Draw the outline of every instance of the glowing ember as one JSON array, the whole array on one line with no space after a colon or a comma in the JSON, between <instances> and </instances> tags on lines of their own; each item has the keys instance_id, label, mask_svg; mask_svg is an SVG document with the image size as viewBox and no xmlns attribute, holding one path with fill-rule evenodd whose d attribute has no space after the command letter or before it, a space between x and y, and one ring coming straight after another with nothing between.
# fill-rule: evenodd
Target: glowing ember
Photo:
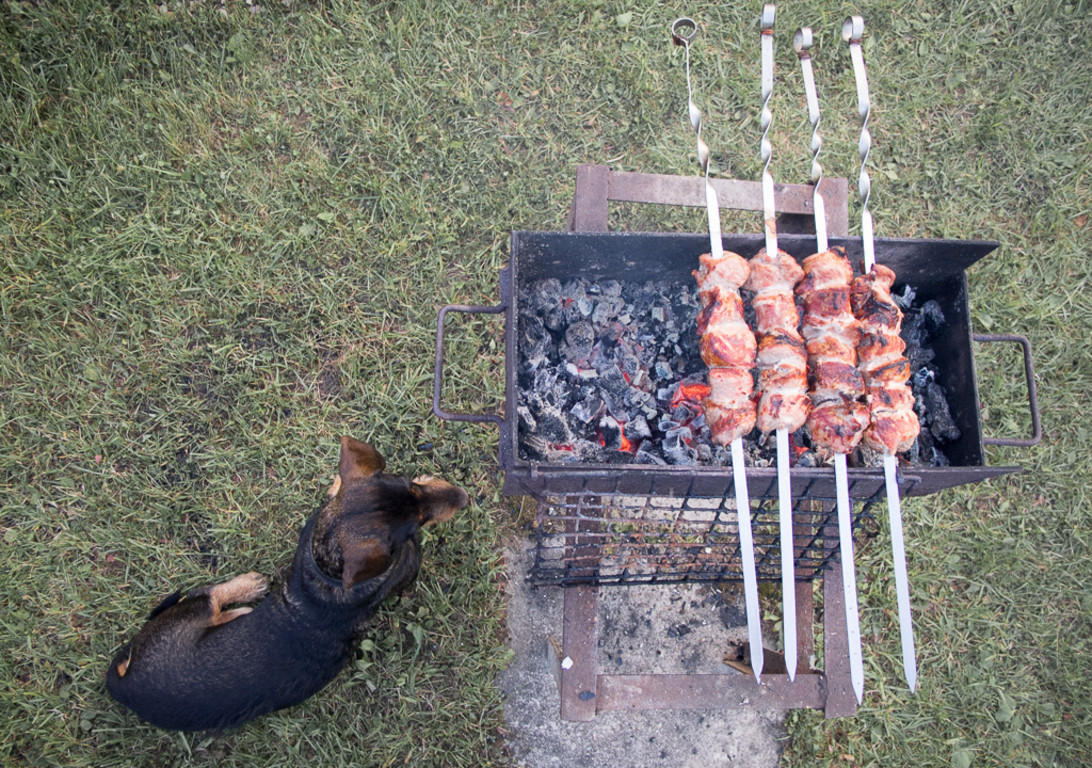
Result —
<instances>
[{"instance_id":1,"label":"glowing ember","mask_svg":"<svg viewBox=\"0 0 1092 768\"><path fill-rule=\"evenodd\" d=\"M600 446L616 449L623 452L634 453L637 447L625 436L625 423L614 419L606 415L600 422L597 431L598 442Z\"/></svg>"},{"instance_id":2,"label":"glowing ember","mask_svg":"<svg viewBox=\"0 0 1092 768\"><path fill-rule=\"evenodd\" d=\"M709 384L699 382L697 383L681 383L670 401L671 408L675 408L684 403L695 405L700 409L702 401L708 396L710 389Z\"/></svg>"}]
</instances>

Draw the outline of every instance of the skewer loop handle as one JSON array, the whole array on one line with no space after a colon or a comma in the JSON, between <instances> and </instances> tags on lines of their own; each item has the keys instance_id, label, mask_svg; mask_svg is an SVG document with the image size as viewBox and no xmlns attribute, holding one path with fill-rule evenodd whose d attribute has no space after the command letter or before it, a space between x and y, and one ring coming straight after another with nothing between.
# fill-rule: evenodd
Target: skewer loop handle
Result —
<instances>
[{"instance_id":1,"label":"skewer loop handle","mask_svg":"<svg viewBox=\"0 0 1092 768\"><path fill-rule=\"evenodd\" d=\"M675 45L687 45L693 41L698 33L698 28L695 21L687 17L680 17L674 21L671 27L671 33Z\"/></svg>"}]
</instances>

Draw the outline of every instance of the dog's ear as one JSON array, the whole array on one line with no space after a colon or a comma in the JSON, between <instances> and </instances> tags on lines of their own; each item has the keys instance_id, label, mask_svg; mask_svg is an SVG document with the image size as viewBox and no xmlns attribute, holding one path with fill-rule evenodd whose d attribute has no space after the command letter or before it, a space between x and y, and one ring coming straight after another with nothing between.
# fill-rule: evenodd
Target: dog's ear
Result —
<instances>
[{"instance_id":1,"label":"dog's ear","mask_svg":"<svg viewBox=\"0 0 1092 768\"><path fill-rule=\"evenodd\" d=\"M341 439L341 448L339 470L340 480L344 483L369 477L385 469L385 461L378 451L368 444L344 435Z\"/></svg>"},{"instance_id":2,"label":"dog's ear","mask_svg":"<svg viewBox=\"0 0 1092 768\"><path fill-rule=\"evenodd\" d=\"M467 506L469 502L469 496L463 490L440 479L425 476L416 478L413 482L413 492L418 501L420 525L426 526L449 521L457 511Z\"/></svg>"},{"instance_id":3,"label":"dog's ear","mask_svg":"<svg viewBox=\"0 0 1092 768\"><path fill-rule=\"evenodd\" d=\"M343 567L342 572L342 586L347 589L383 573L390 565L392 560L387 542L378 538L342 542Z\"/></svg>"}]
</instances>

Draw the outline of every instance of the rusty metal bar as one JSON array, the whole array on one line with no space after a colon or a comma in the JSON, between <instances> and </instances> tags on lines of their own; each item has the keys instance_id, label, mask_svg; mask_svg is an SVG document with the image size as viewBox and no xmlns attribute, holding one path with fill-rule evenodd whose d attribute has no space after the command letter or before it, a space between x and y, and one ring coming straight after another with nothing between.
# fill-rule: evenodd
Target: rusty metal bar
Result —
<instances>
[{"instance_id":1,"label":"rusty metal bar","mask_svg":"<svg viewBox=\"0 0 1092 768\"><path fill-rule=\"evenodd\" d=\"M825 705L824 682L821 675L801 674L793 682L784 674L766 674L759 685L751 675L715 674L661 674L657 675L602 675L598 677L599 711L627 710L698 709L721 709L745 706L763 709L809 708L820 709Z\"/></svg>"},{"instance_id":2,"label":"rusty metal bar","mask_svg":"<svg viewBox=\"0 0 1092 768\"><path fill-rule=\"evenodd\" d=\"M564 588L563 630L561 668L561 717L566 720L587 721L594 719L597 711L597 676L596 672L598 643L597 588L590 586Z\"/></svg>"},{"instance_id":3,"label":"rusty metal bar","mask_svg":"<svg viewBox=\"0 0 1092 768\"><path fill-rule=\"evenodd\" d=\"M604 165L583 164L578 167L573 203L568 221L570 231L585 232L604 232L608 230L608 201L700 207L706 206L704 178L615 171ZM813 198L814 187L810 185L774 184L779 215L792 222L784 230L793 231L800 228L794 224L813 220L814 208ZM827 211L828 229L832 236L848 235L848 180L844 178L824 178L820 193ZM757 211L762 209L762 187L760 182L712 179L712 184L722 208Z\"/></svg>"},{"instance_id":4,"label":"rusty metal bar","mask_svg":"<svg viewBox=\"0 0 1092 768\"><path fill-rule=\"evenodd\" d=\"M834 566L824 572L823 587L824 617L824 669L827 688L827 695L824 710L827 718L853 716L857 710L857 702L850 678L848 641L841 570L835 561ZM826 546L833 550L831 555L836 561L839 556L837 550L837 528L833 526L827 532Z\"/></svg>"}]
</instances>

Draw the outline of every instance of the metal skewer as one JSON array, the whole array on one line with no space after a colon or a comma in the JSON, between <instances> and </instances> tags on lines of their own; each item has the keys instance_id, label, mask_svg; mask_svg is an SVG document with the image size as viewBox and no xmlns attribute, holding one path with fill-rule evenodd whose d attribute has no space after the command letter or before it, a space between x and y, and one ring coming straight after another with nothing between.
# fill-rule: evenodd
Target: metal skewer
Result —
<instances>
[{"instance_id":1,"label":"metal skewer","mask_svg":"<svg viewBox=\"0 0 1092 768\"><path fill-rule=\"evenodd\" d=\"M884 469L892 542L892 548L904 673L911 693L916 689L917 673L903 530L900 493L897 478L897 458L892 454L884 454ZM857 91L858 111L863 124L858 145L861 161L859 180L859 191L862 203L862 232L865 272L872 271L875 262L873 222L869 206L871 187L866 165L871 146L871 136L867 126L870 113L869 93L861 43L865 24L860 16L849 16L842 25L842 38L849 44Z\"/></svg>"},{"instance_id":2,"label":"metal skewer","mask_svg":"<svg viewBox=\"0 0 1092 768\"><path fill-rule=\"evenodd\" d=\"M852 509L848 489L848 476L845 454L835 454L836 491L840 554L847 628L847 642L849 651L850 673L851 682L858 704L863 703L864 680L858 605L856 585L852 531Z\"/></svg>"},{"instance_id":3,"label":"metal skewer","mask_svg":"<svg viewBox=\"0 0 1092 768\"><path fill-rule=\"evenodd\" d=\"M783 628L786 667L790 680L794 680L798 664L795 589L793 528L789 440L788 429L782 428L776 430L779 524L782 586ZM766 4L761 19L762 108L760 120L762 131L760 153L763 164L762 182L764 226L767 253L775 257L778 251L776 225L776 213L773 177L769 170L772 156L772 144L768 138L772 122L772 112L769 107L774 81L773 27L776 14L776 5Z\"/></svg>"},{"instance_id":4,"label":"metal skewer","mask_svg":"<svg viewBox=\"0 0 1092 768\"><path fill-rule=\"evenodd\" d=\"M836 491L840 552L847 631L851 683L858 703L863 703L864 680L852 533L852 510L848 489L848 475L845 454L835 454ZM811 171L814 188L813 196L815 213L815 224L818 253L829 249L824 205L818 188L823 177L822 167L818 159L823 144L817 129L821 121L810 51L813 40L811 29L806 27L798 30L794 36L794 47L801 62L810 122L813 129L811 144L813 158Z\"/></svg>"},{"instance_id":5,"label":"metal skewer","mask_svg":"<svg viewBox=\"0 0 1092 768\"><path fill-rule=\"evenodd\" d=\"M690 70L690 45L698 33L696 22L686 17L682 17L673 22L671 32L675 44L685 46L685 55L686 77L688 93L688 112L690 121L695 131L698 159L704 175L708 226L709 230L711 253L714 258L722 257L723 251L719 201L710 180L710 149L702 138L702 114L694 101Z\"/></svg>"},{"instance_id":6,"label":"metal skewer","mask_svg":"<svg viewBox=\"0 0 1092 768\"><path fill-rule=\"evenodd\" d=\"M821 120L810 50L813 43L812 29L804 27L797 30L794 36L794 48L801 63L809 120L813 130L811 141L812 160L811 173L813 192L814 219L818 252L824 252L829 248L826 223L825 204L819 188L823 179L823 170L818 158L822 148L822 140L819 133L819 127Z\"/></svg>"},{"instance_id":7,"label":"metal skewer","mask_svg":"<svg viewBox=\"0 0 1092 768\"><path fill-rule=\"evenodd\" d=\"M782 584L785 661L790 681L794 681L798 663L795 590L793 527L789 440L788 429L780 428L776 432L779 520Z\"/></svg>"},{"instance_id":8,"label":"metal skewer","mask_svg":"<svg viewBox=\"0 0 1092 768\"><path fill-rule=\"evenodd\" d=\"M761 631L761 616L758 598L757 574L751 525L751 509L745 468L742 438L736 438L731 445L734 489L743 569L745 601L752 666L756 681L760 682L764 658ZM696 133L698 158L705 177L706 204L712 257L717 258L723 256L719 201L710 181L710 150L701 137L702 114L694 102L690 73L690 44L697 33L697 24L692 20L683 16L672 24L671 31L675 44L685 46L689 119ZM772 205L772 183L771 179L771 201Z\"/></svg>"}]
</instances>

